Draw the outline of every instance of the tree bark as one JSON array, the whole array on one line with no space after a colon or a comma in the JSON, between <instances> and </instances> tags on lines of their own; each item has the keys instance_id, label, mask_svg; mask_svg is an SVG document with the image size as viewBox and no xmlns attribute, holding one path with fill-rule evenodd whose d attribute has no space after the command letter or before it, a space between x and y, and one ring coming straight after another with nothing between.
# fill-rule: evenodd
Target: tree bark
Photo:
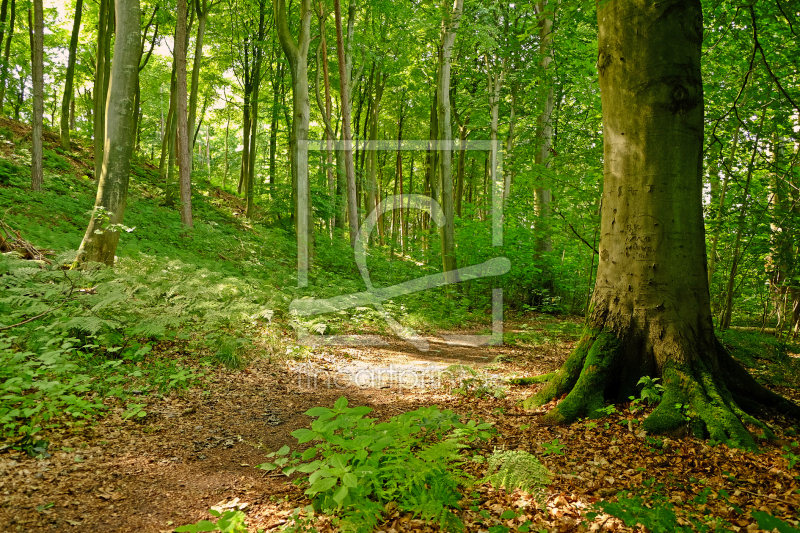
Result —
<instances>
[{"instance_id":1,"label":"tree bark","mask_svg":"<svg viewBox=\"0 0 800 533\"><path fill-rule=\"evenodd\" d=\"M176 141L180 196L180 214L182 223L190 229L193 225L191 206L191 150L187 108L187 59L186 55L187 43L187 9L186 0L178 0L177 13L176 36L174 44L175 50L176 74L176 114L177 136Z\"/></svg>"},{"instance_id":2,"label":"tree bark","mask_svg":"<svg viewBox=\"0 0 800 533\"><path fill-rule=\"evenodd\" d=\"M455 244L452 163L453 144L451 118L450 91L451 56L463 9L463 0L456 0L451 11L447 6L447 1L443 0L443 5L446 15L442 23L440 57L437 85L437 96L439 143L438 155L442 189L442 206L445 218L445 222L440 231L443 266L446 282L450 284L458 282L457 266Z\"/></svg>"},{"instance_id":3,"label":"tree bark","mask_svg":"<svg viewBox=\"0 0 800 533\"><path fill-rule=\"evenodd\" d=\"M114 6L113 0L100 0L95 70L94 76L93 103L93 123L95 178L99 177L102 172L102 167L105 132L105 109L108 84L107 80L111 62L110 53L110 45L113 28ZM139 39L137 34L137 44Z\"/></svg>"},{"instance_id":4,"label":"tree bark","mask_svg":"<svg viewBox=\"0 0 800 533\"><path fill-rule=\"evenodd\" d=\"M3 62L0 68L0 115L4 115L4 109L3 105L7 82L8 66L10 55L10 48L14 30L14 26L16 14L16 0L11 0L9 24L8 34L5 39L3 58ZM2 43L1 38L0 43Z\"/></svg>"},{"instance_id":5,"label":"tree bark","mask_svg":"<svg viewBox=\"0 0 800 533\"><path fill-rule=\"evenodd\" d=\"M355 172L353 158L351 124L350 81L345 58L345 49L342 25L340 1L334 0L334 6L337 40L337 52L340 83L343 140L345 144L344 151L344 159L347 189L348 224L351 246L355 246L358 229L358 217Z\"/></svg>"},{"instance_id":6,"label":"tree bark","mask_svg":"<svg viewBox=\"0 0 800 533\"><path fill-rule=\"evenodd\" d=\"M499 116L500 94L505 74L505 57L501 60L499 65L497 65L497 60L492 61L487 54L484 58L488 75L489 100L491 116L490 123L490 140L492 141L490 171L491 171L490 179L492 184L500 179L498 166L498 138ZM503 190L504 194L503 198L506 199L510 193L510 184L504 184Z\"/></svg>"},{"instance_id":7,"label":"tree bark","mask_svg":"<svg viewBox=\"0 0 800 533\"><path fill-rule=\"evenodd\" d=\"M800 409L757 383L730 355L714 335L707 283L702 202L703 90L700 69L702 34L702 8L699 0L677 0L666 4L655 0L612 0L598 6L599 44L598 65L603 115L604 149L604 177L600 249L597 279L583 337L560 370L537 395L525 402L527 407L543 404L566 393L566 397L541 420L546 423L565 423L583 416L601 416L605 398L620 400L633 393L640 376L660 376L665 389L662 401L642 425L648 433L667 433L685 426L686 413L692 433L732 445L755 448L755 441L742 422L759 426L768 437L773 435L767 426L750 416L760 405L776 407L796 416Z\"/></svg>"},{"instance_id":8,"label":"tree bark","mask_svg":"<svg viewBox=\"0 0 800 533\"><path fill-rule=\"evenodd\" d=\"M291 140L293 182L297 188L297 203L295 207L295 219L298 248L298 284L301 288L307 285L309 261L313 248L313 211L311 204L308 169L308 152L307 148L310 111L307 71L307 59L310 40L310 28L312 15L311 0L300 0L300 29L296 43L289 30L285 0L273 0L273 5L278 36L282 48L289 64L292 78L293 114ZM301 212L299 206L306 206L306 212Z\"/></svg>"},{"instance_id":9,"label":"tree bark","mask_svg":"<svg viewBox=\"0 0 800 533\"><path fill-rule=\"evenodd\" d=\"M138 49L140 26L140 13L139 0L115 0L117 4L116 19L117 38L114 47L114 60L109 85L105 131L105 143L108 148L104 154L93 213L77 255L76 264L91 262L101 262L113 267L116 250L119 240L119 229L113 225L122 224L127 195L133 144L132 134L134 93L138 77Z\"/></svg>"},{"instance_id":10,"label":"tree bark","mask_svg":"<svg viewBox=\"0 0 800 533\"><path fill-rule=\"evenodd\" d=\"M63 150L70 150L70 105L74 98L73 91L73 83L76 57L76 53L82 16L83 0L77 0L72 32L69 47L69 53L65 85L61 108L60 133L60 143ZM0 34L0 42L3 38Z\"/></svg>"},{"instance_id":11,"label":"tree bark","mask_svg":"<svg viewBox=\"0 0 800 533\"><path fill-rule=\"evenodd\" d=\"M199 75L202 63L204 34L209 10L211 6L207 5L207 0L194 0L198 24L195 45L195 50L191 80L188 114L188 131L194 131L196 119L197 102L199 90ZM194 145L193 141L190 151L193 151Z\"/></svg>"},{"instance_id":12,"label":"tree bark","mask_svg":"<svg viewBox=\"0 0 800 533\"><path fill-rule=\"evenodd\" d=\"M552 30L553 22L546 11L547 5L547 0L543 0L537 5L537 10L540 17L539 47L540 63L542 70L548 78L546 82L546 94L543 109L537 119L537 128L539 136L539 146L535 153L535 164L547 169L549 165L553 131L552 124L552 116L554 105L553 85L548 73L550 65L553 61ZM536 200L535 204L539 230L536 244L537 252L552 252L552 241L547 221L550 217L550 204L552 200L552 190L548 187L544 187L540 182L535 190ZM507 187L510 188L511 178L511 173L507 171L506 175ZM552 290L552 278L547 282Z\"/></svg>"},{"instance_id":13,"label":"tree bark","mask_svg":"<svg viewBox=\"0 0 800 533\"><path fill-rule=\"evenodd\" d=\"M28 14L31 37L33 101L32 147L31 156L32 163L31 172L32 179L31 183L33 191L40 191L43 184L43 117L44 105L43 38L44 27L43 18L43 0L33 0L33 18L32 22L30 9Z\"/></svg>"}]
</instances>

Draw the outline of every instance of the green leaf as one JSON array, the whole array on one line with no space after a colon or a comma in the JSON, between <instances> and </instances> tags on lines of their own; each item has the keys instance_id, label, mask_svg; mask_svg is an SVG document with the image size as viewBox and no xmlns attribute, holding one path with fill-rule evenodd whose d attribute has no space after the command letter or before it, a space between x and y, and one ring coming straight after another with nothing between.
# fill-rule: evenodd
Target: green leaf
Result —
<instances>
[{"instance_id":1,"label":"green leaf","mask_svg":"<svg viewBox=\"0 0 800 533\"><path fill-rule=\"evenodd\" d=\"M346 397L343 396L338 399L337 400L334 405L334 409L340 410L345 408L348 404L348 399L347 401Z\"/></svg>"},{"instance_id":2,"label":"green leaf","mask_svg":"<svg viewBox=\"0 0 800 533\"><path fill-rule=\"evenodd\" d=\"M333 497L334 501L336 501L339 505L341 507L345 498L348 496L349 490L347 486L342 486L336 493Z\"/></svg>"},{"instance_id":3,"label":"green leaf","mask_svg":"<svg viewBox=\"0 0 800 533\"><path fill-rule=\"evenodd\" d=\"M305 412L305 415L313 417L318 417L327 414L331 413L330 409L323 407L314 407Z\"/></svg>"},{"instance_id":4,"label":"green leaf","mask_svg":"<svg viewBox=\"0 0 800 533\"><path fill-rule=\"evenodd\" d=\"M337 484L337 478L331 477L319 479L310 486L305 492L305 494L312 496L318 493L327 491Z\"/></svg>"},{"instance_id":5,"label":"green leaf","mask_svg":"<svg viewBox=\"0 0 800 533\"><path fill-rule=\"evenodd\" d=\"M799 533L800 531L783 521L766 512L758 511L751 512L752 517L757 520L759 528L770 531L777 529L781 533Z\"/></svg>"},{"instance_id":6,"label":"green leaf","mask_svg":"<svg viewBox=\"0 0 800 533\"><path fill-rule=\"evenodd\" d=\"M289 453L290 449L288 445L285 445L279 449L276 453L278 455L285 455Z\"/></svg>"},{"instance_id":7,"label":"green leaf","mask_svg":"<svg viewBox=\"0 0 800 533\"><path fill-rule=\"evenodd\" d=\"M342 476L342 482L344 486L352 488L357 486L358 482L358 478L355 474L348 472Z\"/></svg>"},{"instance_id":8,"label":"green leaf","mask_svg":"<svg viewBox=\"0 0 800 533\"><path fill-rule=\"evenodd\" d=\"M274 469L278 468L278 465L274 463L273 463L268 462L257 465L256 464L256 468L261 469L268 471L274 470Z\"/></svg>"},{"instance_id":9,"label":"green leaf","mask_svg":"<svg viewBox=\"0 0 800 533\"><path fill-rule=\"evenodd\" d=\"M506 510L501 514L500 518L505 520L512 519L516 517L516 512L512 510Z\"/></svg>"},{"instance_id":10,"label":"green leaf","mask_svg":"<svg viewBox=\"0 0 800 533\"><path fill-rule=\"evenodd\" d=\"M202 532L219 531L218 526L212 522L206 520L202 520L194 524L186 525L175 529L176 532L188 532L193 533L198 532Z\"/></svg>"},{"instance_id":11,"label":"green leaf","mask_svg":"<svg viewBox=\"0 0 800 533\"><path fill-rule=\"evenodd\" d=\"M317 437L317 433L316 432L305 428L301 428L291 433L291 435L297 439L299 444L302 444L310 441Z\"/></svg>"},{"instance_id":12,"label":"green leaf","mask_svg":"<svg viewBox=\"0 0 800 533\"><path fill-rule=\"evenodd\" d=\"M321 461L317 460L310 463L305 464L299 467L298 471L305 473L310 473L315 471L319 469L322 463Z\"/></svg>"},{"instance_id":13,"label":"green leaf","mask_svg":"<svg viewBox=\"0 0 800 533\"><path fill-rule=\"evenodd\" d=\"M314 446L304 451L301 457L301 459L305 461L311 459L316 456L317 450Z\"/></svg>"}]
</instances>

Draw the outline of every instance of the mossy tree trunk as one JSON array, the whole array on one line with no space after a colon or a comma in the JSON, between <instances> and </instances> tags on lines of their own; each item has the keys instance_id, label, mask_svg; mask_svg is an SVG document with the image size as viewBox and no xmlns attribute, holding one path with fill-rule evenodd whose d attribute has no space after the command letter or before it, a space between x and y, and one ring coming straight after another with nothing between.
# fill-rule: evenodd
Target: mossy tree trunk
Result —
<instances>
[{"instance_id":1,"label":"mossy tree trunk","mask_svg":"<svg viewBox=\"0 0 800 533\"><path fill-rule=\"evenodd\" d=\"M757 383L730 355L714 335L708 290L702 205L703 94L700 67L702 16L700 0L611 0L598 8L599 34L599 69L603 117L605 169L599 267L584 336L559 372L537 395L526 401L526 407L540 406L567 393L565 398L542 419L546 423L566 423L583 416L595 416L606 400L621 400L633 393L641 376L659 376L665 388L663 400L643 424L649 433L665 433L685 425L687 414L694 434L738 446L755 447L755 440L745 425L759 426L769 437L769 429L750 415L761 406L774 407L798 416L800 409ZM688 409L676 409L676 404L687 405Z\"/></svg>"}]
</instances>

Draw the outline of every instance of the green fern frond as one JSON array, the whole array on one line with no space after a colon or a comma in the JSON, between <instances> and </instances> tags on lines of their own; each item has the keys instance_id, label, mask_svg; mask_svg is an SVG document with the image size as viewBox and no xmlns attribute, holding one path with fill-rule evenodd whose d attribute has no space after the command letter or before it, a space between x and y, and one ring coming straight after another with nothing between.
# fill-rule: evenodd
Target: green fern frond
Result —
<instances>
[{"instance_id":1,"label":"green fern frond","mask_svg":"<svg viewBox=\"0 0 800 533\"><path fill-rule=\"evenodd\" d=\"M544 507L544 501L545 489L552 479L552 475L548 469L540 463L538 459L530 453L519 450L495 450L488 459L488 474L483 481L488 482L498 488L505 488L508 492L518 488L535 496L540 507Z\"/></svg>"}]
</instances>

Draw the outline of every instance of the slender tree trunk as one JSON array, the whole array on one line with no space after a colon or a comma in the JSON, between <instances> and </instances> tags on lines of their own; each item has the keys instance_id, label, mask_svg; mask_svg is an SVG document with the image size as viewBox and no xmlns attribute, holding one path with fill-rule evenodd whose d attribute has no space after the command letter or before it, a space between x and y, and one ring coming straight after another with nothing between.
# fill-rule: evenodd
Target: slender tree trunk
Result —
<instances>
[{"instance_id":1,"label":"slender tree trunk","mask_svg":"<svg viewBox=\"0 0 800 533\"><path fill-rule=\"evenodd\" d=\"M211 174L211 165L210 144L211 139L210 134L210 123L206 123L206 160L207 172L210 180Z\"/></svg>"},{"instance_id":2,"label":"slender tree trunk","mask_svg":"<svg viewBox=\"0 0 800 533\"><path fill-rule=\"evenodd\" d=\"M358 217L355 174L353 159L351 124L350 83L349 74L346 70L345 51L341 14L340 1L334 0L334 5L337 39L337 49L340 83L343 140L345 144L344 151L344 159L347 184L348 223L351 246L355 246L358 229Z\"/></svg>"},{"instance_id":3,"label":"slender tree trunk","mask_svg":"<svg viewBox=\"0 0 800 533\"><path fill-rule=\"evenodd\" d=\"M14 26L16 14L16 0L11 0L9 26L8 34L5 39L2 67L0 65L0 115L4 115L4 108L3 106L7 83L8 67L10 56L10 51L11 43L14 31Z\"/></svg>"},{"instance_id":4,"label":"slender tree trunk","mask_svg":"<svg viewBox=\"0 0 800 533\"><path fill-rule=\"evenodd\" d=\"M110 0L100 0L99 15L93 95L94 99L93 106L93 125L94 147L95 178L101 176L105 135L104 131L105 123L105 111L107 91L107 82L106 77L111 63L110 52L110 45L113 23L114 2ZM137 36L137 43L140 41Z\"/></svg>"},{"instance_id":5,"label":"slender tree trunk","mask_svg":"<svg viewBox=\"0 0 800 533\"><path fill-rule=\"evenodd\" d=\"M310 39L310 27L312 14L311 0L300 0L300 25L298 38L296 43L290 32L286 13L285 0L273 0L277 31L280 43L289 64L292 78L293 112L291 141L293 182L297 188L297 203L295 207L295 219L298 249L298 286L306 287L310 257L313 252L313 212L310 195L308 165L308 151L307 147L310 112L310 104L307 73L307 58ZM301 212L300 206L304 206L307 212Z\"/></svg>"},{"instance_id":6,"label":"slender tree trunk","mask_svg":"<svg viewBox=\"0 0 800 533\"><path fill-rule=\"evenodd\" d=\"M467 127L469 123L469 117L467 117L462 125L459 126L459 141L460 143L458 155L457 183L455 197L455 209L460 219L462 216L462 207L464 191L465 165L465 159L467 138L468 132Z\"/></svg>"},{"instance_id":7,"label":"slender tree trunk","mask_svg":"<svg viewBox=\"0 0 800 533\"><path fill-rule=\"evenodd\" d=\"M535 164L545 169L549 168L553 134L552 121L552 116L554 105L554 96L553 87L548 77L546 83L546 93L543 110L537 119L537 128L539 135L539 146L535 153ZM552 241L548 227L548 220L550 216L550 204L552 200L552 190L539 184L535 190L535 203L539 229L536 246L538 252L552 252ZM553 22L546 11L547 7L547 0L542 0L538 5L538 12L540 16L540 37L539 42L540 64L546 75L553 60L552 31ZM506 170L507 180L510 188L511 173ZM552 289L552 279L548 279L549 288ZM516 100L516 91L512 98L512 102ZM512 113L514 108L512 103Z\"/></svg>"},{"instance_id":8,"label":"slender tree trunk","mask_svg":"<svg viewBox=\"0 0 800 533\"><path fill-rule=\"evenodd\" d=\"M195 128L196 118L197 101L199 92L199 75L201 67L203 54L203 43L209 7L206 0L194 0L198 24L195 45L195 50L191 80L191 84L188 113L188 131L192 132ZM192 149L195 147L193 142Z\"/></svg>"},{"instance_id":9,"label":"slender tree trunk","mask_svg":"<svg viewBox=\"0 0 800 533\"><path fill-rule=\"evenodd\" d=\"M83 0L77 0L72 32L69 47L69 53L65 85L61 108L60 134L61 148L64 150L70 150L70 105L73 101L73 84L76 56L76 52L80 29L82 14ZM2 36L0 36L0 41L2 41Z\"/></svg>"},{"instance_id":10,"label":"slender tree trunk","mask_svg":"<svg viewBox=\"0 0 800 533\"><path fill-rule=\"evenodd\" d=\"M699 0L686 0L666 4L653 0L611 0L598 6L599 43L598 67L603 113L604 175L600 249L596 285L587 317L585 334L558 373L524 406L529 407L566 395L539 423L563 423L585 416L599 416L605 399L622 400L634 392L640 376L660 377L665 388L663 399L642 425L650 433L663 433L686 427L685 412L674 405L688 405L689 427L696 435L739 446L755 448L755 441L743 424L743 420L771 434L769 428L748 415L761 405L777 407L796 416L800 409L758 384L730 355L714 335L708 292L702 206L703 92L701 75L702 7Z\"/></svg>"},{"instance_id":11,"label":"slender tree trunk","mask_svg":"<svg viewBox=\"0 0 800 533\"><path fill-rule=\"evenodd\" d=\"M175 117L176 99L176 66L174 60L173 63L171 77L169 105L166 122L162 130L162 145L159 169L160 183L164 183L165 189L165 205L170 206L174 206L173 181L174 145Z\"/></svg>"},{"instance_id":12,"label":"slender tree trunk","mask_svg":"<svg viewBox=\"0 0 800 533\"><path fill-rule=\"evenodd\" d=\"M180 213L182 223L190 229L193 225L191 205L191 168L192 148L190 144L187 103L187 60L186 56L187 42L187 9L186 0L178 0L176 31L176 36L174 44L175 50L176 74L176 116L177 136L176 141L180 191Z\"/></svg>"},{"instance_id":13,"label":"slender tree trunk","mask_svg":"<svg viewBox=\"0 0 800 533\"><path fill-rule=\"evenodd\" d=\"M491 116L490 123L490 139L492 142L490 171L492 185L500 179L498 165L498 142L499 110L501 89L505 75L505 58L501 61L499 66L490 61L488 54L485 58L485 62L488 74L489 100ZM511 184L504 184L504 199L506 199L510 193L510 189L507 190L506 186Z\"/></svg>"},{"instance_id":14,"label":"slender tree trunk","mask_svg":"<svg viewBox=\"0 0 800 533\"><path fill-rule=\"evenodd\" d=\"M269 184L270 198L272 201L275 190L277 168L276 167L277 133L279 116L278 109L280 100L280 96L283 86L283 68L280 64L277 69L277 76L278 80L273 80L273 94L272 113L270 127L269 162Z\"/></svg>"},{"instance_id":15,"label":"slender tree trunk","mask_svg":"<svg viewBox=\"0 0 800 533\"><path fill-rule=\"evenodd\" d=\"M745 228L746 217L749 205L749 196L751 180L754 170L755 160L766 114L766 108L762 112L761 123L757 134L754 141L753 149L748 167L743 196L742 204L740 211L735 240L730 272L725 292L725 300L720 320L719 329L724 330L729 328L732 316L735 285L735 279L737 274L740 258L740 250L742 235Z\"/></svg>"},{"instance_id":16,"label":"slender tree trunk","mask_svg":"<svg viewBox=\"0 0 800 533\"><path fill-rule=\"evenodd\" d=\"M719 237L722 230L722 226L725 216L725 203L726 195L732 171L733 160L737 150L740 130L740 126L737 124L731 145L730 164L725 168L725 172L719 194L718 207L712 232L712 237L711 248L708 260L708 279L709 287L711 287L716 267L717 252Z\"/></svg>"},{"instance_id":17,"label":"slender tree trunk","mask_svg":"<svg viewBox=\"0 0 800 533\"><path fill-rule=\"evenodd\" d=\"M447 1L443 0L443 8L447 14L442 23L440 58L437 85L438 127L440 136L439 151L439 161L442 190L442 206L445 218L445 225L440 229L443 264L447 283L454 283L458 282L455 242L452 167L452 159L453 143L451 126L450 85L451 59L452 52L463 9L463 0L456 0L451 12L447 7Z\"/></svg>"},{"instance_id":18,"label":"slender tree trunk","mask_svg":"<svg viewBox=\"0 0 800 533\"><path fill-rule=\"evenodd\" d=\"M116 0L116 26L118 37L115 41L113 68L111 72L105 129L105 142L108 148L105 152L93 213L77 255L76 263L99 262L112 266L119 240L119 229L109 225L122 224L126 201L133 144L131 132L133 119L133 99L138 76L138 49L140 26L140 15L139 0Z\"/></svg>"},{"instance_id":19,"label":"slender tree trunk","mask_svg":"<svg viewBox=\"0 0 800 533\"><path fill-rule=\"evenodd\" d=\"M32 179L32 190L40 191L43 184L43 110L44 103L43 40L44 25L43 20L43 0L33 0L33 20L31 20L31 13L29 9L28 15L31 37L33 100L32 153L31 151L32 167L31 173Z\"/></svg>"}]
</instances>

